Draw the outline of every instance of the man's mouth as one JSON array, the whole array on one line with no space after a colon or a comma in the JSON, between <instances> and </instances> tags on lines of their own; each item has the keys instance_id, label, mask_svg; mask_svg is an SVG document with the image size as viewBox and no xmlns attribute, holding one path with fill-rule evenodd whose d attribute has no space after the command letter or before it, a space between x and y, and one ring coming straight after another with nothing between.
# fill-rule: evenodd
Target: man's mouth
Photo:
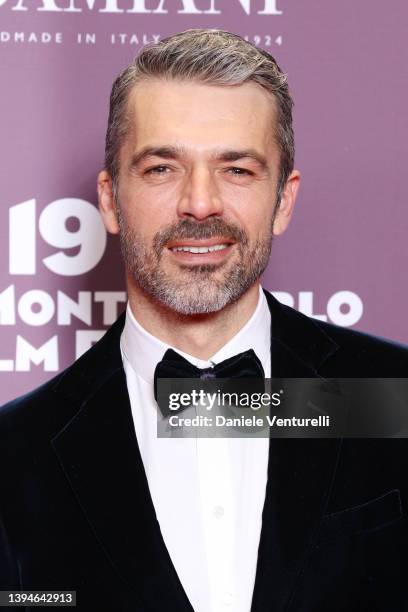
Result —
<instances>
[{"instance_id":1,"label":"man's mouth","mask_svg":"<svg viewBox=\"0 0 408 612\"><path fill-rule=\"evenodd\" d=\"M168 243L167 247L175 256L180 262L189 263L198 263L202 264L209 263L218 263L223 261L232 248L235 243L229 240L220 238L213 238L206 240L202 240L186 239L175 241Z\"/></svg>"},{"instance_id":2,"label":"man's mouth","mask_svg":"<svg viewBox=\"0 0 408 612\"><path fill-rule=\"evenodd\" d=\"M207 253L211 252L218 251L228 248L229 244L216 244L218 245L211 246L205 247L207 246L183 246L173 247L170 249L174 252L181 252L179 251L194 253Z\"/></svg>"}]
</instances>

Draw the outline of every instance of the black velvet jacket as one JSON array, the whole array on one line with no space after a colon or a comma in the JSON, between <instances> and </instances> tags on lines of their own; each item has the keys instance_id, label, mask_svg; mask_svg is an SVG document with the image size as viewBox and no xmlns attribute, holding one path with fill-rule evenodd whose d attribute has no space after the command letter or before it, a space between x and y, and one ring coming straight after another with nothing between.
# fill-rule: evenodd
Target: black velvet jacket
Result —
<instances>
[{"instance_id":1,"label":"black velvet jacket","mask_svg":"<svg viewBox=\"0 0 408 612\"><path fill-rule=\"evenodd\" d=\"M6 405L0 413L0 590L76 590L78 610L105 612L193 612L175 571L160 532L136 440L119 345L124 319L123 314L106 335L71 367L35 391ZM277 439L270 440L268 478L254 592L251 612L399 612L408 611L408 439ZM277 302L270 294L266 294L272 315L272 363L275 376L308 377L407 377L408 350L402 346L311 319Z\"/></svg>"}]
</instances>

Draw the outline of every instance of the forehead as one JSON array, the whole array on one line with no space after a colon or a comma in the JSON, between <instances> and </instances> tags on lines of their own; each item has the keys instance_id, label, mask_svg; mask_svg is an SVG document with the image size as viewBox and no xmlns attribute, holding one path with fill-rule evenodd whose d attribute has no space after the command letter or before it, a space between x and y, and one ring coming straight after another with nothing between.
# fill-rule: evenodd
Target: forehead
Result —
<instances>
[{"instance_id":1,"label":"forehead","mask_svg":"<svg viewBox=\"0 0 408 612\"><path fill-rule=\"evenodd\" d=\"M212 150L217 147L248 148L255 147L266 153L267 149L274 146L275 104L272 95L253 82L237 86L217 86L188 81L162 80L149 79L137 84L130 93L127 105L127 113L129 121L129 132L124 147L134 150L142 147L160 145L164 143L168 145L182 145L185 149L204 150Z\"/></svg>"}]
</instances>

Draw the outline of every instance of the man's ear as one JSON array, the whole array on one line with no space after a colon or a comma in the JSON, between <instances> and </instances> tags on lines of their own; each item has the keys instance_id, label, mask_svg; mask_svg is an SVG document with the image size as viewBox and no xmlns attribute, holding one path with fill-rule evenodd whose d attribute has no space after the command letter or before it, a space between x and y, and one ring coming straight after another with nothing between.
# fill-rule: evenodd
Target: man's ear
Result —
<instances>
[{"instance_id":1,"label":"man's ear","mask_svg":"<svg viewBox=\"0 0 408 612\"><path fill-rule=\"evenodd\" d=\"M273 228L273 234L277 236L283 233L287 229L292 215L300 183L300 172L294 169L289 176L285 184L280 201L277 205L278 209L275 218Z\"/></svg>"},{"instance_id":2,"label":"man's ear","mask_svg":"<svg viewBox=\"0 0 408 612\"><path fill-rule=\"evenodd\" d=\"M113 191L113 186L110 174L105 169L99 173L97 181L97 187L99 208L106 230L110 233L115 234L119 234L119 226L117 216L115 197Z\"/></svg>"}]
</instances>

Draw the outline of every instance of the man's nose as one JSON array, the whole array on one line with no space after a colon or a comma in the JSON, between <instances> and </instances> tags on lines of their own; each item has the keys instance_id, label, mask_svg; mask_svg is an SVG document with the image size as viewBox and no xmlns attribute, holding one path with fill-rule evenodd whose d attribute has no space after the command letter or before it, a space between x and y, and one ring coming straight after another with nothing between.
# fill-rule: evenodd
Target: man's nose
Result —
<instances>
[{"instance_id":1,"label":"man's nose","mask_svg":"<svg viewBox=\"0 0 408 612\"><path fill-rule=\"evenodd\" d=\"M192 217L198 220L203 220L208 217L221 215L223 211L223 206L221 198L217 188L216 180L211 170L203 167L193 169L186 178L178 205L178 213L180 217Z\"/></svg>"}]
</instances>

